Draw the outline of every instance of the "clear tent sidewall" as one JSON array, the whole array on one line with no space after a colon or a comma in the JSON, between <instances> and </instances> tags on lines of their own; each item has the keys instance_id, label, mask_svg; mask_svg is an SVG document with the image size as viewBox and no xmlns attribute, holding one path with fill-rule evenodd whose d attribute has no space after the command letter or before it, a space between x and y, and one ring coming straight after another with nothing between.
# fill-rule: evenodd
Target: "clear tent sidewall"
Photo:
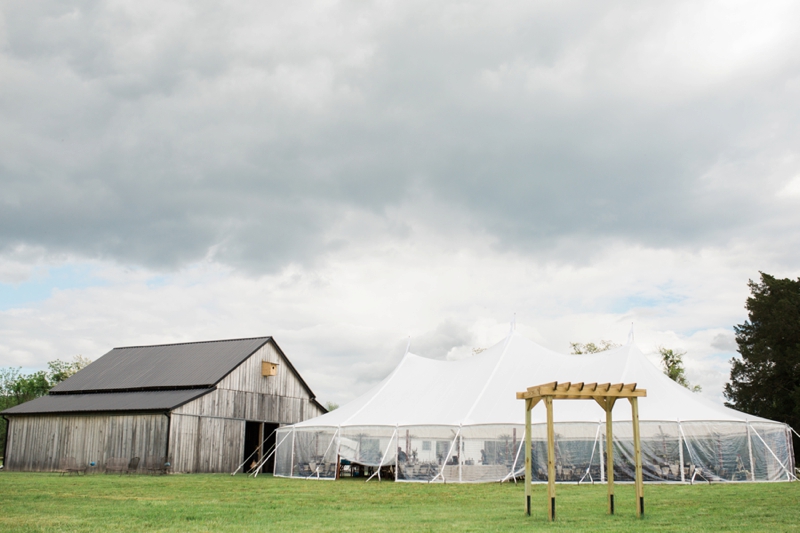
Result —
<instances>
[{"instance_id":1,"label":"clear tent sidewall","mask_svg":"<svg viewBox=\"0 0 800 533\"><path fill-rule=\"evenodd\" d=\"M524 424L490 424L463 426L452 425L364 426L289 426L278 429L274 475L282 477L321 479L336 479L340 459L377 469L383 466L393 466L396 481L466 483L503 481L521 477L524 465ZM644 481L649 482L774 482L794 479L794 461L790 428L783 423L727 421L645 421L640 422ZM561 422L555 424L556 480L560 482L605 482L605 420L593 422ZM634 466L632 425L630 421L615 421L613 425L615 481L634 481ZM534 482L547 482L546 424L534 424L532 431L532 473Z\"/></svg>"}]
</instances>

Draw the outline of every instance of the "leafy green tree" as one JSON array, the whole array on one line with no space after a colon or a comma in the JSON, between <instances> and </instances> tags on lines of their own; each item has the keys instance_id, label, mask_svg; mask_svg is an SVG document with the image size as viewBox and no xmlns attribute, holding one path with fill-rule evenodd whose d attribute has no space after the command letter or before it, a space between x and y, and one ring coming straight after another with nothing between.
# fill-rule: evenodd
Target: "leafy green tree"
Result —
<instances>
[{"instance_id":1,"label":"leafy green tree","mask_svg":"<svg viewBox=\"0 0 800 533\"><path fill-rule=\"evenodd\" d=\"M700 385L691 385L686 377L683 362L683 357L687 353L684 351L677 351L659 346L659 350L663 372L672 380L693 392L700 392L702 389Z\"/></svg>"},{"instance_id":2,"label":"leafy green tree","mask_svg":"<svg viewBox=\"0 0 800 533\"><path fill-rule=\"evenodd\" d=\"M71 362L59 360L47 362L48 370L42 370L27 374L22 374L20 368L0 368L0 411L7 409L45 395L53 387L88 365L92 361L79 355ZM0 451L5 450L6 420L0 416Z\"/></svg>"},{"instance_id":3,"label":"leafy green tree","mask_svg":"<svg viewBox=\"0 0 800 533\"><path fill-rule=\"evenodd\" d=\"M760 282L748 281L751 295L747 300L748 320L734 327L740 357L731 361L730 382L725 385L724 393L727 406L758 416L784 422L796 429L800 429L800 279L779 279L762 272ZM800 453L800 440L795 437L794 446L796 453Z\"/></svg>"},{"instance_id":4,"label":"leafy green tree","mask_svg":"<svg viewBox=\"0 0 800 533\"><path fill-rule=\"evenodd\" d=\"M0 368L0 411L16 405L17 403L11 404L11 396L10 391L13 385L20 378L20 369L16 368Z\"/></svg>"},{"instance_id":5,"label":"leafy green tree","mask_svg":"<svg viewBox=\"0 0 800 533\"><path fill-rule=\"evenodd\" d=\"M584 343L571 342L571 353L576 355L583 354L592 354L601 352L621 346L621 345L608 340L601 340L596 344L592 342L582 344Z\"/></svg>"},{"instance_id":6,"label":"leafy green tree","mask_svg":"<svg viewBox=\"0 0 800 533\"><path fill-rule=\"evenodd\" d=\"M48 380L52 387L65 380L90 364L91 360L80 355L77 355L72 362L63 361L58 359L47 363L49 371L47 375Z\"/></svg>"},{"instance_id":7,"label":"leafy green tree","mask_svg":"<svg viewBox=\"0 0 800 533\"><path fill-rule=\"evenodd\" d=\"M13 398L14 405L16 405L29 401L46 394L52 386L45 371L38 371L28 375L19 375L15 382L10 384L9 389L10 396Z\"/></svg>"},{"instance_id":8,"label":"leafy green tree","mask_svg":"<svg viewBox=\"0 0 800 533\"><path fill-rule=\"evenodd\" d=\"M326 410L329 412L330 412L338 408L340 406L336 403L332 402L327 402L325 405Z\"/></svg>"}]
</instances>

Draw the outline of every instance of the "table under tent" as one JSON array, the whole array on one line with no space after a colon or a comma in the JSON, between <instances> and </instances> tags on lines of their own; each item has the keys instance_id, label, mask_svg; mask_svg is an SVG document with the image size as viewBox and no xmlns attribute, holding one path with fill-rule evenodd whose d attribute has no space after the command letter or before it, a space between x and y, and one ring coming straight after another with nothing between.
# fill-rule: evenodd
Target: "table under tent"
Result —
<instances>
[{"instance_id":1,"label":"table under tent","mask_svg":"<svg viewBox=\"0 0 800 533\"><path fill-rule=\"evenodd\" d=\"M645 482L682 482L705 481L768 482L795 480L790 426L739 412L710 401L668 379L633 343L598 354L567 355L551 351L513 332L501 342L472 357L456 361L433 360L407 353L389 376L359 398L327 414L279 429L276 437L275 476L334 480L341 472L340 464L358 465L394 476L397 481L438 482L493 482L521 477L524 469L524 411L514 394L532 383L553 381L631 383L648 390L648 399L640 405L641 449ZM605 481L605 420L601 412L586 409L578 402L563 402L554 409L557 482ZM614 473L617 481L634 480L633 438L630 409L620 404L613 408ZM533 412L532 441L532 480L547 481L546 427L544 411Z\"/></svg>"}]
</instances>

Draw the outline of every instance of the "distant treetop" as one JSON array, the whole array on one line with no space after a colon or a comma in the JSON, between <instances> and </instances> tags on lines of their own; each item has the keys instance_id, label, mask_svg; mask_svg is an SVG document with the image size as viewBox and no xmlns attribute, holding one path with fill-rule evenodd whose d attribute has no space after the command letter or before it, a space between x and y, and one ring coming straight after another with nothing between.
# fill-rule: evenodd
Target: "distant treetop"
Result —
<instances>
[{"instance_id":1,"label":"distant treetop","mask_svg":"<svg viewBox=\"0 0 800 533\"><path fill-rule=\"evenodd\" d=\"M621 346L620 344L607 340L602 340L597 343L591 342L583 344L584 343L571 342L571 353L576 355L581 354L593 354L609 350Z\"/></svg>"},{"instance_id":2,"label":"distant treetop","mask_svg":"<svg viewBox=\"0 0 800 533\"><path fill-rule=\"evenodd\" d=\"M677 383L693 392L701 392L703 388L699 385L691 385L688 380L685 374L685 369L683 365L683 357L687 353L684 351L678 351L661 346L658 350L661 358L662 369L665 375Z\"/></svg>"}]
</instances>

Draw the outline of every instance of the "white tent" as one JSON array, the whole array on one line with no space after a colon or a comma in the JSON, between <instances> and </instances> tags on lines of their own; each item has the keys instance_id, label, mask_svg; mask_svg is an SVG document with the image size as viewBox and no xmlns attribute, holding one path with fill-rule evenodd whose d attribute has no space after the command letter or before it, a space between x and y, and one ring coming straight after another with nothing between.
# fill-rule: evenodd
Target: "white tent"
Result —
<instances>
[{"instance_id":1,"label":"white tent","mask_svg":"<svg viewBox=\"0 0 800 533\"><path fill-rule=\"evenodd\" d=\"M775 481L793 479L794 464L789 426L738 412L707 400L673 382L648 361L634 343L598 354L570 355L555 353L513 332L504 341L472 357L457 361L432 360L407 353L389 376L359 398L325 415L278 430L275 475L291 477L334 477L339 458L370 467L392 466L397 480L463 482L508 480L523 470L524 406L514 395L530 386L551 381L630 383L647 390L647 397L639 401L645 480L687 482L695 478L719 481ZM555 406L557 475L559 481L603 480L605 414L599 406L585 402L559 402ZM618 402L613 411L616 477L622 481L632 478L632 434L629 402ZM543 407L533 409L533 478L546 479L545 412Z\"/></svg>"}]
</instances>

